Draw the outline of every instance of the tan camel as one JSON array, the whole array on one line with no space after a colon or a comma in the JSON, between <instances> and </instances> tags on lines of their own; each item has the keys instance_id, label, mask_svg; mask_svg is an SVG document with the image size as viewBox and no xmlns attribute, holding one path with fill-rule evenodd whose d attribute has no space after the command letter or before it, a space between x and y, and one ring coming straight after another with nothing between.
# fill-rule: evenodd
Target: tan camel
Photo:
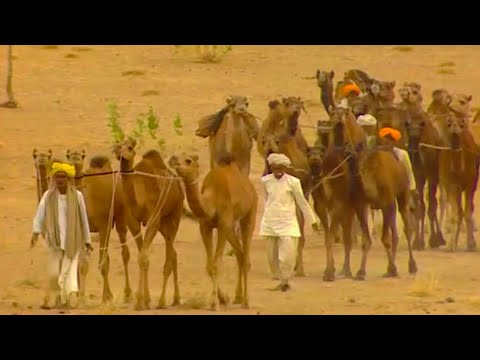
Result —
<instances>
[{"instance_id":1,"label":"tan camel","mask_svg":"<svg viewBox=\"0 0 480 360\"><path fill-rule=\"evenodd\" d=\"M200 230L206 251L207 257L207 271L212 281L211 310L218 310L218 301L226 305L228 298L221 290L219 284L219 277L225 245L228 241L234 250L236 255L238 267L238 278L236 290L235 303L241 303L245 309L249 307L248 290L248 273L250 269L250 245L255 227L258 199L253 183L227 155L219 161L219 166L209 171L204 179L200 191L198 186L199 174L198 156L182 154L172 156L169 161L169 165L176 170L177 174L182 177L185 185L187 199L193 212L200 220ZM218 241L214 252L212 234L215 227L218 231ZM240 236L242 241L241 245L234 228L238 222L240 226Z\"/></svg>"},{"instance_id":2,"label":"tan camel","mask_svg":"<svg viewBox=\"0 0 480 360\"><path fill-rule=\"evenodd\" d=\"M477 248L474 236L473 209L474 205L473 202L478 183L480 149L476 144L468 128L466 119L456 116L452 112L447 121L449 139L448 144L450 151L441 151L439 162L440 183L445 187L448 200L456 217L456 229L449 244L449 250L454 251L456 250L463 220L465 219L467 230L467 251L473 251ZM465 209L462 208L462 194L464 195L465 201Z\"/></svg>"},{"instance_id":3,"label":"tan camel","mask_svg":"<svg viewBox=\"0 0 480 360\"><path fill-rule=\"evenodd\" d=\"M227 99L227 104L221 111L216 114L202 118L199 122L199 127L196 131L196 136L209 137L210 163L211 170L217 165L219 160L227 153L232 155L243 173L248 176L250 172L251 152L253 145L253 141L257 139L259 128L255 117L248 113L248 99L244 96L232 96Z\"/></svg>"},{"instance_id":4,"label":"tan camel","mask_svg":"<svg viewBox=\"0 0 480 360\"><path fill-rule=\"evenodd\" d=\"M448 92L447 90L443 89L438 89L433 91L432 96L432 101L429 106L427 110L428 113L434 115L444 114L448 112L448 106L452 100L452 96Z\"/></svg>"},{"instance_id":5,"label":"tan camel","mask_svg":"<svg viewBox=\"0 0 480 360\"><path fill-rule=\"evenodd\" d=\"M158 151L152 150L144 154L142 160L134 166L136 140L129 138L116 144L114 148L114 153L120 164L123 192L127 207L135 220L146 227L143 241L139 256L140 280L135 308L139 310L148 308L151 301L148 282L149 258L150 247L157 232L161 233L165 240L165 262L163 270L164 276L161 295L158 304L158 308L164 308L166 303L166 289L169 278L173 270L174 290L174 298L173 305L180 305L180 294L178 282L177 261L177 254L174 247L174 241L178 231L180 220L182 216L184 195L180 182L167 167ZM132 171L147 173L153 176L148 176L132 173Z\"/></svg>"},{"instance_id":6,"label":"tan camel","mask_svg":"<svg viewBox=\"0 0 480 360\"><path fill-rule=\"evenodd\" d=\"M128 302L131 298L132 291L130 286L128 266L130 258L130 251L126 243L127 225L135 239L139 251L142 243L140 223L134 222L129 213L123 194L122 183L120 179L116 179L115 193L113 201L113 218L109 218L112 204L112 195L115 180L112 173L113 169L110 160L104 156L95 156L90 161L89 167L84 172L85 149L68 149L66 155L67 160L76 168L75 186L83 193L91 232L99 232L99 260L98 264L103 280L102 302L106 303L113 299L108 277L110 260L108 251L110 232L114 225L122 246L122 257L125 275L124 301ZM80 296L83 297L85 293L85 282L88 271L88 259L84 258L80 262Z\"/></svg>"},{"instance_id":7,"label":"tan camel","mask_svg":"<svg viewBox=\"0 0 480 360\"><path fill-rule=\"evenodd\" d=\"M478 124L476 123L480 122L480 110L478 110L475 114L471 122L473 124Z\"/></svg>"},{"instance_id":8,"label":"tan camel","mask_svg":"<svg viewBox=\"0 0 480 360\"><path fill-rule=\"evenodd\" d=\"M43 152L36 150L38 149L33 149L33 154L34 164L36 171L36 179L37 199L39 203L43 195L48 189L50 181L50 178L48 173L48 169L51 163L52 155L52 150L48 150L47 152Z\"/></svg>"}]
</instances>

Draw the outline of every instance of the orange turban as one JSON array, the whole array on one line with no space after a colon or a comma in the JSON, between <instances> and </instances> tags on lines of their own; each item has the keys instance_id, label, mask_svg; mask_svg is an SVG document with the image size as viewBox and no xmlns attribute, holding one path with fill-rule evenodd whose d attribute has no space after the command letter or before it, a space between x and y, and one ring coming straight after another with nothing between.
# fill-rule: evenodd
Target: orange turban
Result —
<instances>
[{"instance_id":1,"label":"orange turban","mask_svg":"<svg viewBox=\"0 0 480 360\"><path fill-rule=\"evenodd\" d=\"M401 134L398 130L391 128L385 127L380 130L379 133L380 138L384 138L386 136L390 135L394 140L398 142L401 138Z\"/></svg>"},{"instance_id":2,"label":"orange turban","mask_svg":"<svg viewBox=\"0 0 480 360\"><path fill-rule=\"evenodd\" d=\"M342 96L346 97L347 96L352 92L354 92L358 95L362 94L361 93L361 89L355 84L349 84L342 87L341 92Z\"/></svg>"}]
</instances>

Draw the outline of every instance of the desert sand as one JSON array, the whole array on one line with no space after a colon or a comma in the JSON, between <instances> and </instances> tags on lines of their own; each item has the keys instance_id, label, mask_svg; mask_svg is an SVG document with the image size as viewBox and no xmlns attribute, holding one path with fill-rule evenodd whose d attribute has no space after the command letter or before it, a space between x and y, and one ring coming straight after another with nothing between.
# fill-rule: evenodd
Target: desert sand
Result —
<instances>
[{"instance_id":1,"label":"desert sand","mask_svg":"<svg viewBox=\"0 0 480 360\"><path fill-rule=\"evenodd\" d=\"M20 109L0 109L0 314L57 314L58 310L40 310L45 283L46 249L43 242L30 251L29 244L37 199L32 149L52 149L54 154L63 157L68 147L84 147L88 158L96 154L111 154L111 137L107 123L107 99L113 99L117 102L124 126L131 130L137 114L153 106L161 121L160 135L165 137L167 156L179 151L194 152L200 156L202 175L208 171L208 142L194 135L198 119L219 110L230 93L250 96L250 112L261 118L266 117L268 100L282 96L301 96L309 113L301 116L301 125L310 126L327 116L320 102L319 90L313 77L317 69L335 71L337 81L347 69L360 68L379 80L397 80L397 86L408 80L421 83L425 106L430 100L432 90L441 88L473 95L473 104L479 104L480 46L413 46L411 51L400 51L392 46L237 46L218 63L202 63L192 54L173 54L169 46L63 46L48 49L41 46L14 46L14 90ZM307 230L307 241L304 255L307 277L293 279L293 291L282 293L268 291L276 284L269 276L264 243L257 235L253 238L249 283L251 309L244 310L238 305L230 305L216 314L480 314L480 257L478 253L467 253L464 233L457 253L449 253L444 249L415 252L419 273L414 277L408 276L406 244L402 239L397 264L401 276L396 279L381 278L387 266L384 250L379 240L375 240L368 262L366 282L343 279L328 284L322 281L325 258L323 233L317 234ZM180 290L184 304L180 307L145 311L140 314L213 314L207 310L210 283L206 271L205 255L197 223L183 218L176 241L179 263ZM100 306L102 280L98 268L98 242L92 257L87 283L87 307L69 311L73 314L138 314L131 303L123 304L123 268L117 235L113 231L110 243L110 280L115 299L110 306ZM154 308L160 294L164 253L163 240L159 234L153 243L150 270L150 289ZM225 255L222 284L233 298L236 275L235 257ZM262 169L262 160L254 148L251 177L263 202L259 180ZM129 235L131 282L135 292L138 279L137 251ZM0 101L5 100L6 45L0 48ZM176 113L183 119L184 135L174 135L171 124ZM356 272L360 259L360 248L355 246L352 256L352 270ZM342 245L335 244L336 268L340 269L343 258ZM316 131L304 127L308 142L313 143ZM168 287L168 304L173 300L173 282ZM259 206L257 230L263 209ZM137 71L137 75L121 75L130 71Z\"/></svg>"}]
</instances>

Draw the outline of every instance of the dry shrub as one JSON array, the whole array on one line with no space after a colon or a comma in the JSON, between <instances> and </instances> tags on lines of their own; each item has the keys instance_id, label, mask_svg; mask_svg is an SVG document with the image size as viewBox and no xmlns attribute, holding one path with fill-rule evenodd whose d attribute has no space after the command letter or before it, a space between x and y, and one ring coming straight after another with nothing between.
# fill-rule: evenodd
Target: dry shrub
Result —
<instances>
[{"instance_id":1,"label":"dry shrub","mask_svg":"<svg viewBox=\"0 0 480 360\"><path fill-rule=\"evenodd\" d=\"M411 287L409 294L410 296L419 297L429 297L435 295L435 292L439 290L440 288L438 277L433 273L426 276L417 276L414 281Z\"/></svg>"},{"instance_id":2,"label":"dry shrub","mask_svg":"<svg viewBox=\"0 0 480 360\"><path fill-rule=\"evenodd\" d=\"M159 94L159 92L155 90L147 90L142 92L141 96L158 96Z\"/></svg>"},{"instance_id":3,"label":"dry shrub","mask_svg":"<svg viewBox=\"0 0 480 360\"><path fill-rule=\"evenodd\" d=\"M413 51L413 47L409 46L394 46L393 49L400 52L409 52Z\"/></svg>"},{"instance_id":4,"label":"dry shrub","mask_svg":"<svg viewBox=\"0 0 480 360\"><path fill-rule=\"evenodd\" d=\"M438 74L446 74L451 75L455 74L454 70L446 68L442 68L437 71Z\"/></svg>"},{"instance_id":5,"label":"dry shrub","mask_svg":"<svg viewBox=\"0 0 480 360\"><path fill-rule=\"evenodd\" d=\"M122 76L140 76L145 75L145 73L144 71L136 70L131 70L129 71L124 71L122 74Z\"/></svg>"},{"instance_id":6,"label":"dry shrub","mask_svg":"<svg viewBox=\"0 0 480 360\"><path fill-rule=\"evenodd\" d=\"M197 45L193 46L175 45L174 47L175 53L183 52L186 53L191 53L193 50L200 61L206 63L216 63L221 61L225 55L232 51L232 45Z\"/></svg>"},{"instance_id":7,"label":"dry shrub","mask_svg":"<svg viewBox=\"0 0 480 360\"><path fill-rule=\"evenodd\" d=\"M69 53L70 54L67 54L66 53L65 58L73 59L71 58L78 58L78 55Z\"/></svg>"},{"instance_id":8,"label":"dry shrub","mask_svg":"<svg viewBox=\"0 0 480 360\"><path fill-rule=\"evenodd\" d=\"M32 279L24 279L18 283L18 286L23 287L29 288L40 289L40 287L37 281Z\"/></svg>"},{"instance_id":9,"label":"dry shrub","mask_svg":"<svg viewBox=\"0 0 480 360\"><path fill-rule=\"evenodd\" d=\"M454 67L456 64L454 62L450 61L446 62L444 62L439 65L441 67Z\"/></svg>"}]
</instances>

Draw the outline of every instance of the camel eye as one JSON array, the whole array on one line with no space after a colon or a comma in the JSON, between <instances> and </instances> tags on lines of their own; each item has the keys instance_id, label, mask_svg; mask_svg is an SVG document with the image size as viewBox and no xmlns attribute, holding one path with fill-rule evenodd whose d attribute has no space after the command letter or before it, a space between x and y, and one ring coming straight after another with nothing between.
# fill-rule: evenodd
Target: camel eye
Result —
<instances>
[{"instance_id":1,"label":"camel eye","mask_svg":"<svg viewBox=\"0 0 480 360\"><path fill-rule=\"evenodd\" d=\"M133 147L131 146L129 146L128 149L129 151L133 151Z\"/></svg>"},{"instance_id":2,"label":"camel eye","mask_svg":"<svg viewBox=\"0 0 480 360\"><path fill-rule=\"evenodd\" d=\"M245 105L247 108L249 105L248 101Z\"/></svg>"},{"instance_id":3,"label":"camel eye","mask_svg":"<svg viewBox=\"0 0 480 360\"><path fill-rule=\"evenodd\" d=\"M191 159L187 159L186 162L187 165L189 165L193 162L192 161Z\"/></svg>"}]
</instances>

